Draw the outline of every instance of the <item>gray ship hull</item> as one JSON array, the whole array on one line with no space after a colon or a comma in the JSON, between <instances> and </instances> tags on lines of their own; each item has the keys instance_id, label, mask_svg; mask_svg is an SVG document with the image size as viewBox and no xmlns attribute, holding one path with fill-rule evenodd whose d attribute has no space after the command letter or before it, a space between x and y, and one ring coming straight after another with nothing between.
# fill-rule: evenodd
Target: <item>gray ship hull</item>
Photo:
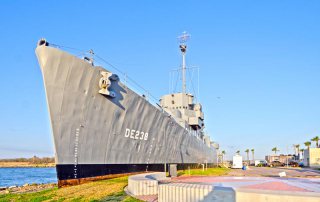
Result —
<instances>
[{"instance_id":1,"label":"gray ship hull","mask_svg":"<svg viewBox=\"0 0 320 202\"><path fill-rule=\"evenodd\" d=\"M212 146L207 146L201 138L190 133L160 108L155 107L144 98L133 91L119 81L113 82L111 88L117 94L114 98L100 94L99 81L101 77L101 71L107 71L101 67L96 67L83 60L56 48L42 45L36 48L36 53L42 72L51 124L55 149L55 155L59 180L75 179L121 173L155 170L163 170L163 164L177 164L181 168L203 164L213 165L216 161L216 152Z\"/></svg>"}]
</instances>

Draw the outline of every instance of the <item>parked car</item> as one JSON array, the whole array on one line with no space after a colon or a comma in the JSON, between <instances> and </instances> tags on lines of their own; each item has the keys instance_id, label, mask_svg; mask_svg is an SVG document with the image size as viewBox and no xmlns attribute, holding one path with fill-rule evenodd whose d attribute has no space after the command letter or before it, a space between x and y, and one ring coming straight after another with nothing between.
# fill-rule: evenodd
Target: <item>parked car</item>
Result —
<instances>
[{"instance_id":1,"label":"parked car","mask_svg":"<svg viewBox=\"0 0 320 202\"><path fill-rule=\"evenodd\" d=\"M298 166L299 164L299 167L304 167L304 163L303 162L299 162Z\"/></svg>"},{"instance_id":2,"label":"parked car","mask_svg":"<svg viewBox=\"0 0 320 202\"><path fill-rule=\"evenodd\" d=\"M299 163L295 162L296 161L291 161L291 163L290 161L288 165L292 167L299 167Z\"/></svg>"},{"instance_id":3,"label":"parked car","mask_svg":"<svg viewBox=\"0 0 320 202\"><path fill-rule=\"evenodd\" d=\"M264 160L256 160L255 162L255 166L258 167L264 167L268 165L266 161Z\"/></svg>"},{"instance_id":4,"label":"parked car","mask_svg":"<svg viewBox=\"0 0 320 202\"><path fill-rule=\"evenodd\" d=\"M273 161L268 165L271 167L280 167L285 166L285 164L279 161Z\"/></svg>"}]
</instances>

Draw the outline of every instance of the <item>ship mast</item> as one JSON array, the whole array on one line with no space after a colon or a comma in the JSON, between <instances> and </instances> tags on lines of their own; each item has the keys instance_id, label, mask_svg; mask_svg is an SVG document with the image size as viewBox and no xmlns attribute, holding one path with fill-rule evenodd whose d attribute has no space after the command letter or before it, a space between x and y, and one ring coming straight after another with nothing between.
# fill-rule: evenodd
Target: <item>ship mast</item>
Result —
<instances>
[{"instance_id":1,"label":"ship mast","mask_svg":"<svg viewBox=\"0 0 320 202\"><path fill-rule=\"evenodd\" d=\"M184 31L181 36L178 37L180 45L179 45L181 53L182 53L182 93L186 94L186 63L185 59L187 47L186 43L190 36L186 31Z\"/></svg>"}]
</instances>

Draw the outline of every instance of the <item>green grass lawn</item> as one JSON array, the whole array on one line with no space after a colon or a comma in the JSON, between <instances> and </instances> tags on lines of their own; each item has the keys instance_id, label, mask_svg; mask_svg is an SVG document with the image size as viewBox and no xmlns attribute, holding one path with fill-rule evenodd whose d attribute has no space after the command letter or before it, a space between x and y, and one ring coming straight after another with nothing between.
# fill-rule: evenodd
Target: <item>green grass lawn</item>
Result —
<instances>
[{"instance_id":1,"label":"green grass lawn","mask_svg":"<svg viewBox=\"0 0 320 202\"><path fill-rule=\"evenodd\" d=\"M50 202L69 201L75 202L82 201L90 201L94 202L98 201L111 202L139 202L141 201L127 195L123 190L125 186L127 186L128 181L128 177L122 177L113 179L91 182L75 186L66 187L59 189L57 187L37 192L31 193L14 193L4 194L0 195L0 202L14 201L39 202L46 201ZM194 169L182 171L178 171L178 176L190 176L218 176L225 175L231 170L227 168L209 168L203 172L202 169Z\"/></svg>"},{"instance_id":2,"label":"green grass lawn","mask_svg":"<svg viewBox=\"0 0 320 202\"><path fill-rule=\"evenodd\" d=\"M189 171L190 170L180 171L178 172L178 176L220 176L228 174L228 172L231 170L228 168L221 168L217 167L219 168L208 168L208 169L203 171L202 169L192 169Z\"/></svg>"},{"instance_id":3,"label":"green grass lawn","mask_svg":"<svg viewBox=\"0 0 320 202\"><path fill-rule=\"evenodd\" d=\"M74 202L81 201L102 201L109 202L107 201L118 202L122 201L125 202L140 202L140 200L135 199L127 195L123 190L128 182L128 177L123 177L107 180L97 181L75 186L67 187L59 189L57 188L53 188L37 192L31 193L24 193L20 194L16 193L12 193L0 195L0 202L10 201L31 201L29 202L54 201L56 202L61 201L70 201Z\"/></svg>"}]
</instances>

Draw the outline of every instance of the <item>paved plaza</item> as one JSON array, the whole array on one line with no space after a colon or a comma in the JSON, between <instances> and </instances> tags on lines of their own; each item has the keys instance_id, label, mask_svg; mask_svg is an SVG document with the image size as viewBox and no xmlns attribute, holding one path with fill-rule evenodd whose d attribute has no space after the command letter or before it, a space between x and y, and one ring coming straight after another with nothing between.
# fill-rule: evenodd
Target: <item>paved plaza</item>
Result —
<instances>
[{"instance_id":1,"label":"paved plaza","mask_svg":"<svg viewBox=\"0 0 320 202\"><path fill-rule=\"evenodd\" d=\"M289 191L312 192L316 192L320 193L320 178L301 178L267 177L179 177L171 180L171 183L177 183L200 184L204 184L222 187L242 188L255 189L267 190L274 191Z\"/></svg>"},{"instance_id":2,"label":"paved plaza","mask_svg":"<svg viewBox=\"0 0 320 202\"><path fill-rule=\"evenodd\" d=\"M312 177L319 178L320 176L320 170L314 170L309 168L291 167L279 167L275 168L265 167L249 167L249 169L248 170L236 169L232 169L228 174L228 176L243 176L264 177L278 177L280 172L286 172L286 176L289 177L305 177L307 178Z\"/></svg>"},{"instance_id":3,"label":"paved plaza","mask_svg":"<svg viewBox=\"0 0 320 202\"><path fill-rule=\"evenodd\" d=\"M203 199L207 198L210 201L208 197L216 197L211 193L215 192L221 197L227 196L226 192L217 192L215 190L223 189L232 191L228 193L233 193L233 197L220 200L223 201L240 201L246 200L251 197L257 199L262 196L266 199L273 200L278 196L284 197L280 200L294 200L299 201L299 198L305 198L305 201L317 201L320 197L320 171L304 168L271 168L265 167L261 168L253 167L248 170L234 169L225 176L183 176L172 178L169 180L159 180L159 195L141 195L136 197L144 201L154 202L159 201L165 201L164 199L160 200L161 194L166 192L171 189L176 193L184 189L188 190L197 189L205 189L209 189L208 194ZM286 177L279 177L280 172L286 172ZM237 197L246 192L246 196L242 196L242 200ZM165 189L167 190L161 193L161 189ZM166 186L170 188L165 188Z\"/></svg>"}]
</instances>

